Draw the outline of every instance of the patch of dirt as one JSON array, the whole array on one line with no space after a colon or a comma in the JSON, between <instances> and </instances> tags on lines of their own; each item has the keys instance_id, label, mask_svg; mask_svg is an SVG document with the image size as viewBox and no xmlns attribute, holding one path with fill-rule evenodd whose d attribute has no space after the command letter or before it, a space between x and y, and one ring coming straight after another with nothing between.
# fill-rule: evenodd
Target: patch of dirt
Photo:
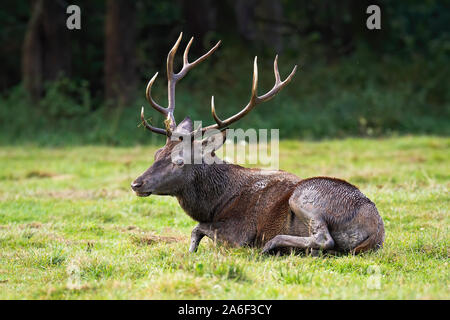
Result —
<instances>
[{"instance_id":1,"label":"patch of dirt","mask_svg":"<svg viewBox=\"0 0 450 320\"><path fill-rule=\"evenodd\" d=\"M143 232L143 230L136 226L132 225L128 226L124 228L121 228L121 231L130 231Z\"/></svg>"},{"instance_id":2,"label":"patch of dirt","mask_svg":"<svg viewBox=\"0 0 450 320\"><path fill-rule=\"evenodd\" d=\"M57 199L72 199L76 200L81 199L79 200L86 199L112 199L121 197L127 192L120 190L116 190L118 189L112 190L102 189L100 190L67 190L44 192L36 193L37 196L45 196Z\"/></svg>"},{"instance_id":3,"label":"patch of dirt","mask_svg":"<svg viewBox=\"0 0 450 320\"><path fill-rule=\"evenodd\" d=\"M50 172L35 170L29 172L24 176L27 178L51 178L55 176L57 176L57 174Z\"/></svg>"},{"instance_id":4,"label":"patch of dirt","mask_svg":"<svg viewBox=\"0 0 450 320\"><path fill-rule=\"evenodd\" d=\"M23 229L24 228L40 229L43 225L42 223L38 222L33 222L25 224L19 226L19 228Z\"/></svg>"},{"instance_id":5,"label":"patch of dirt","mask_svg":"<svg viewBox=\"0 0 450 320\"><path fill-rule=\"evenodd\" d=\"M59 174L52 177L53 180L63 180L70 179L74 176L73 175L67 174Z\"/></svg>"},{"instance_id":6,"label":"patch of dirt","mask_svg":"<svg viewBox=\"0 0 450 320\"><path fill-rule=\"evenodd\" d=\"M398 161L402 163L422 163L426 162L427 159L424 156L415 154L406 154L402 153L395 156L396 161Z\"/></svg>"},{"instance_id":7,"label":"patch of dirt","mask_svg":"<svg viewBox=\"0 0 450 320\"><path fill-rule=\"evenodd\" d=\"M179 242L183 240L183 238L174 236L165 236L157 235L149 233L146 233L142 234L134 234L131 236L131 240L134 244L139 245L152 245L158 243L168 243Z\"/></svg>"}]
</instances>

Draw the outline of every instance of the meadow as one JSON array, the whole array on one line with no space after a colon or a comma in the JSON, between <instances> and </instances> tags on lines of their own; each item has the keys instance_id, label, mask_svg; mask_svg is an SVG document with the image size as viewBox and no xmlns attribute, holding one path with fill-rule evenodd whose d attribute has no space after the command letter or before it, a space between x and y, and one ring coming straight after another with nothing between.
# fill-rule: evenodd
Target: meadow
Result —
<instances>
[{"instance_id":1,"label":"meadow","mask_svg":"<svg viewBox=\"0 0 450 320\"><path fill-rule=\"evenodd\" d=\"M280 168L303 177L324 175L342 178L356 185L376 204L385 224L386 234L385 247L381 250L360 255L326 256L313 257L304 255L264 256L259 249L228 247L205 238L196 253L188 254L190 233L196 223L185 214L174 198L154 196L139 199L131 191L129 183L151 164L156 146L110 147L102 146L39 147L32 145L0 146L0 299L397 299L450 299L449 249L450 161L450 138L429 136L393 136L384 138L351 138L310 142L292 140L282 141L280 145Z\"/></svg>"}]
</instances>

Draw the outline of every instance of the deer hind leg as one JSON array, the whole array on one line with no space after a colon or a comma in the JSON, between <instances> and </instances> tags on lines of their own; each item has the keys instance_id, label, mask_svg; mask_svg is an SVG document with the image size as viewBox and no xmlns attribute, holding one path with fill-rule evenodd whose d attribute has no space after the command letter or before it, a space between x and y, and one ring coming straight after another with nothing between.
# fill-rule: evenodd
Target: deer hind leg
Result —
<instances>
[{"instance_id":1,"label":"deer hind leg","mask_svg":"<svg viewBox=\"0 0 450 320\"><path fill-rule=\"evenodd\" d=\"M291 235L278 235L266 243L263 249L263 253L268 253L277 249L288 247L291 248L297 248L305 250L310 250L313 255L317 254L318 250L328 250L333 249L335 244L326 224L323 220L319 212L310 206L302 206L290 200L290 205L291 209L301 221L309 226L309 237L303 237Z\"/></svg>"},{"instance_id":2,"label":"deer hind leg","mask_svg":"<svg viewBox=\"0 0 450 320\"><path fill-rule=\"evenodd\" d=\"M334 241L329 233L326 227L315 234L311 236L307 237L294 236L290 235L278 235L265 244L263 249L263 253L268 253L274 250L287 247L293 248L297 248L307 250L309 249L313 255L317 254L318 250L328 250L334 248Z\"/></svg>"}]
</instances>

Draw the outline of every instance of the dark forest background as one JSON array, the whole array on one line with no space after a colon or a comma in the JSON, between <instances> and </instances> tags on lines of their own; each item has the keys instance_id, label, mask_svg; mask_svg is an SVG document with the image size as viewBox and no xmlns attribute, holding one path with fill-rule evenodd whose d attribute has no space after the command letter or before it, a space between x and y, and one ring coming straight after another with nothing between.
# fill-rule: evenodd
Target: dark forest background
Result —
<instances>
[{"instance_id":1,"label":"dark forest background","mask_svg":"<svg viewBox=\"0 0 450 320\"><path fill-rule=\"evenodd\" d=\"M184 48L191 36L195 37L190 54L191 62L220 39L223 43L216 53L189 73L177 86L177 107L175 115L179 122L187 115L206 124L213 122L210 112L210 96L215 95L218 115L224 118L238 111L247 103L250 93L253 56L258 55L261 93L273 85L273 59L278 52L281 77L287 76L294 64L300 65L295 78L276 98L258 107L238 124L244 128L280 128L280 137L312 139L354 136L379 136L401 134L450 135L450 26L450 1L381 1L236 0L214 1L210 0L142 1L109 0L105 1L3 0L0 13L0 56L2 68L0 74L0 144L30 143L39 145L96 144L126 145L160 141L139 126L140 106L147 106L144 92L147 82L157 70L161 72L154 87L154 99L166 106L165 60L167 54L181 31L185 34L176 62L180 65ZM81 9L81 30L67 30L66 25L66 7L76 3ZM366 25L366 9L371 3L381 7L381 30L367 30ZM162 117L148 106L146 113L157 126L162 126Z\"/></svg>"}]
</instances>

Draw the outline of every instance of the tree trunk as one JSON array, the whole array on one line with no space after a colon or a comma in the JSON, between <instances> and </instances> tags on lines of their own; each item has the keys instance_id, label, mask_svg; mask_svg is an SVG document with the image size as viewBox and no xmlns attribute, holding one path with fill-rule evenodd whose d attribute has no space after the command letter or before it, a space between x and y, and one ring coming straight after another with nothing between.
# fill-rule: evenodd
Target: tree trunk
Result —
<instances>
[{"instance_id":1,"label":"tree trunk","mask_svg":"<svg viewBox=\"0 0 450 320\"><path fill-rule=\"evenodd\" d=\"M110 102L119 106L123 106L131 102L135 93L135 88L137 76L136 67L136 49L135 40L136 34L135 30L136 4L134 1L119 0L107 0L107 7L105 29L105 77L104 81L105 89L105 98Z\"/></svg>"},{"instance_id":2,"label":"tree trunk","mask_svg":"<svg viewBox=\"0 0 450 320\"><path fill-rule=\"evenodd\" d=\"M281 24L283 21L284 16L282 3L277 0L265 0L261 1L251 0L239 0L234 2L234 7L238 31L241 36L245 41L258 44L275 50L280 53L282 51L283 47L281 32Z\"/></svg>"},{"instance_id":3,"label":"tree trunk","mask_svg":"<svg viewBox=\"0 0 450 320\"><path fill-rule=\"evenodd\" d=\"M234 7L236 18L237 25L239 33L244 40L249 41L255 41L257 34L256 30L255 13L255 7L257 3L256 0L236 0L234 3Z\"/></svg>"},{"instance_id":4,"label":"tree trunk","mask_svg":"<svg viewBox=\"0 0 450 320\"><path fill-rule=\"evenodd\" d=\"M260 34L266 46L272 50L276 50L277 53L281 53L283 49L283 43L281 33L281 23L284 19L283 7L281 2L277 0L264 0L263 3L264 16L268 17L272 17L274 23L268 24L264 24L261 29Z\"/></svg>"},{"instance_id":5,"label":"tree trunk","mask_svg":"<svg viewBox=\"0 0 450 320\"><path fill-rule=\"evenodd\" d=\"M194 2L187 0L182 1L183 14L185 21L188 38L192 37L192 36L199 40L196 47L198 52L201 52L204 48L204 38L207 33L216 29L217 11L214 0L198 0Z\"/></svg>"},{"instance_id":6,"label":"tree trunk","mask_svg":"<svg viewBox=\"0 0 450 320\"><path fill-rule=\"evenodd\" d=\"M65 23L65 8L56 1L50 0L33 0L31 3L32 10L24 40L22 55L22 75L25 87L33 101L37 101L43 95L44 82L55 80L63 74L68 75L70 71L70 59L71 61L68 33Z\"/></svg>"}]
</instances>

